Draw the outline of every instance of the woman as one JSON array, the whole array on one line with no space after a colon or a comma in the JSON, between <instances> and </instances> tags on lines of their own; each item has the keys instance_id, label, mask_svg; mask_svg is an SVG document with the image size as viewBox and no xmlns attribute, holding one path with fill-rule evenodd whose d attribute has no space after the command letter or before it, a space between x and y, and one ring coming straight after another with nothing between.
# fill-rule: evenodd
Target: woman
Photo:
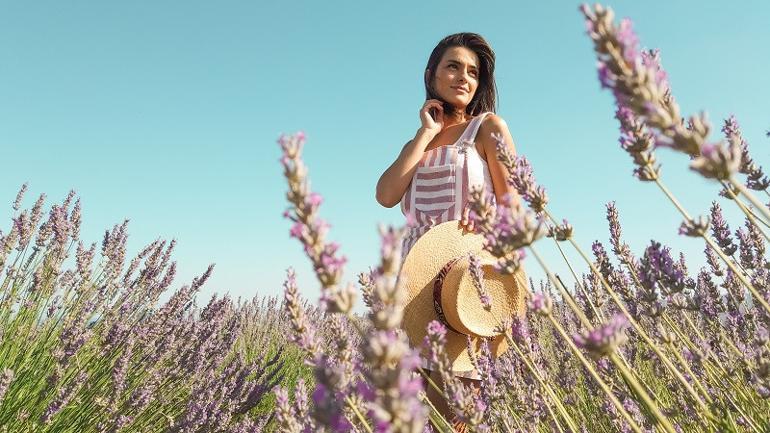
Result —
<instances>
[{"instance_id":1,"label":"woman","mask_svg":"<svg viewBox=\"0 0 770 433\"><path fill-rule=\"evenodd\" d=\"M497 203L509 192L516 201L515 191L506 183L506 169L497 159L496 141L492 134L501 134L511 153L515 153L512 137L504 120L496 114L496 88L494 76L495 55L488 43L476 33L458 33L446 37L438 43L430 55L424 75L426 100L419 112L421 125L412 140L407 142L396 159L377 182L376 199L381 205L390 208L399 203L411 226L403 241L402 258L427 230L439 223L455 220L467 231L474 231L473 223L469 220L468 191L473 187L483 187L488 191L492 190ZM447 419L450 412L446 403L435 390L427 386L428 397ZM456 374L468 385L476 383L474 371ZM441 384L437 372L430 372L430 377L435 383Z\"/></svg>"}]
</instances>

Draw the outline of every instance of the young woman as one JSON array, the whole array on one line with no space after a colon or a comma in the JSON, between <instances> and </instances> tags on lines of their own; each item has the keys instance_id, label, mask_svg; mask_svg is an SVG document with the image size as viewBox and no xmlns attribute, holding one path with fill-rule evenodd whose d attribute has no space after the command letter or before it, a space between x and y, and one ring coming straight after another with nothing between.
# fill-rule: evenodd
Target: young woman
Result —
<instances>
[{"instance_id":1,"label":"young woman","mask_svg":"<svg viewBox=\"0 0 770 433\"><path fill-rule=\"evenodd\" d=\"M377 184L376 197L378 203L389 208L399 204L410 225L403 244L402 258L427 230L439 223L455 220L467 231L474 231L469 215L468 201L470 188L481 187L493 192L498 204L508 192L515 196L515 192L506 182L506 169L497 159L496 141L492 134L501 134L511 153L515 152L511 135L505 121L496 114L495 55L488 43L480 35L473 33L458 33L446 37L438 43L429 57L424 76L426 100L419 112L421 125L413 138L406 143L397 158L382 175ZM428 386L428 397L448 419L450 411L438 393ZM467 384L473 384L477 375L473 371L456 373ZM434 383L441 384L437 372L429 372Z\"/></svg>"}]
</instances>

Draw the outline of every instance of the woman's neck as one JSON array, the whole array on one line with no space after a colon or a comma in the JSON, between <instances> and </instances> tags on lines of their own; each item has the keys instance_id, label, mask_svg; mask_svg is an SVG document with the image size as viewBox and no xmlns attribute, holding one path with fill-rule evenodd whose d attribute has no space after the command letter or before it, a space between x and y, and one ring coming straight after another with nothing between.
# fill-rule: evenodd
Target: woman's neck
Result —
<instances>
[{"instance_id":1,"label":"woman's neck","mask_svg":"<svg viewBox=\"0 0 770 433\"><path fill-rule=\"evenodd\" d=\"M454 113L450 114L444 113L444 127L452 126L463 123L470 119L472 116L464 112L464 111L457 111Z\"/></svg>"}]
</instances>

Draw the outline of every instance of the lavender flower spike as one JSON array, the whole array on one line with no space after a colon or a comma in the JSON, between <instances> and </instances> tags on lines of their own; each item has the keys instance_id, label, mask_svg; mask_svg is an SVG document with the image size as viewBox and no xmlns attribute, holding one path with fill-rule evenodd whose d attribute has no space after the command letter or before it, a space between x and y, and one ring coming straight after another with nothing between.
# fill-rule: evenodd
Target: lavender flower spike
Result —
<instances>
[{"instance_id":1,"label":"lavender flower spike","mask_svg":"<svg viewBox=\"0 0 770 433\"><path fill-rule=\"evenodd\" d=\"M731 137L726 147L720 143L708 143L701 146L701 155L692 161L690 165L691 169L699 173L704 177L720 180L728 180L735 173L736 173L741 165L741 152L740 143L735 137Z\"/></svg>"},{"instance_id":2,"label":"lavender flower spike","mask_svg":"<svg viewBox=\"0 0 770 433\"><path fill-rule=\"evenodd\" d=\"M0 402L1 404L9 388L14 376L13 370L6 368L0 374Z\"/></svg>"},{"instance_id":3,"label":"lavender flower spike","mask_svg":"<svg viewBox=\"0 0 770 433\"><path fill-rule=\"evenodd\" d=\"M734 140L740 144L741 154L741 160L739 172L748 176L746 186L751 189L759 191L767 189L770 185L770 180L765 174L761 166L757 165L750 155L749 152L748 144L743 137L737 121L734 115L731 115L724 123L722 130L727 140Z\"/></svg>"},{"instance_id":4,"label":"lavender flower spike","mask_svg":"<svg viewBox=\"0 0 770 433\"><path fill-rule=\"evenodd\" d=\"M370 316L373 327L361 342L361 351L369 368L363 371L370 387L365 394L376 432L420 433L424 428L427 416L425 409L420 403L418 395L422 390L420 379L412 375L419 364L419 360L414 350L410 348L405 335L398 329L403 313L403 293L396 279L401 252L399 248L404 230L380 225L379 229L381 237L381 264L375 273L372 294L372 309Z\"/></svg>"},{"instance_id":5,"label":"lavender flower spike","mask_svg":"<svg viewBox=\"0 0 770 433\"><path fill-rule=\"evenodd\" d=\"M311 260L318 279L322 284L321 303L328 311L349 314L352 308L355 291L350 286L338 287L347 258L337 254L339 244L323 242L329 225L316 215L322 200L321 196L310 191L306 168L301 158L301 152L305 139L304 133L300 132L292 136L281 136L278 141L284 153L280 160L284 168L284 174L288 182L289 189L287 197L292 206L283 216L294 222L289 234L300 240L307 255Z\"/></svg>"},{"instance_id":6,"label":"lavender flower spike","mask_svg":"<svg viewBox=\"0 0 770 433\"><path fill-rule=\"evenodd\" d=\"M14 211L18 211L20 209L23 198L28 188L28 183L25 182L21 187L17 194L17 195L13 204L13 209Z\"/></svg>"},{"instance_id":7,"label":"lavender flower spike","mask_svg":"<svg viewBox=\"0 0 770 433\"><path fill-rule=\"evenodd\" d=\"M483 272L482 272L480 259L477 254L472 254L469 256L470 268L470 273L475 287L476 287L478 295L484 309L490 312L491 308L491 298L483 283Z\"/></svg>"},{"instance_id":8,"label":"lavender flower spike","mask_svg":"<svg viewBox=\"0 0 770 433\"><path fill-rule=\"evenodd\" d=\"M554 226L548 226L547 237L552 237L559 241L565 241L571 238L574 230L573 226L565 219L563 219L561 224Z\"/></svg>"},{"instance_id":9,"label":"lavender flower spike","mask_svg":"<svg viewBox=\"0 0 770 433\"><path fill-rule=\"evenodd\" d=\"M722 214L722 210L718 203L714 201L710 210L711 214L711 230L713 237L716 242L726 255L731 256L734 254L737 248L731 235L730 229Z\"/></svg>"},{"instance_id":10,"label":"lavender flower spike","mask_svg":"<svg viewBox=\"0 0 770 433\"><path fill-rule=\"evenodd\" d=\"M619 122L621 135L619 141L622 149L628 153L637 167L633 172L635 177L642 181L654 181L660 177L660 166L657 162L654 152L655 143L654 136L628 107L620 106L617 110L615 116Z\"/></svg>"},{"instance_id":11,"label":"lavender flower spike","mask_svg":"<svg viewBox=\"0 0 770 433\"><path fill-rule=\"evenodd\" d=\"M531 165L526 157L512 154L510 147L506 144L502 135L495 132L492 136L497 142L496 147L498 155L498 160L502 162L508 172L508 176L507 181L529 205L533 211L540 212L544 210L549 200L546 192L544 188L536 183Z\"/></svg>"},{"instance_id":12,"label":"lavender flower spike","mask_svg":"<svg viewBox=\"0 0 770 433\"><path fill-rule=\"evenodd\" d=\"M289 314L291 324L294 332L291 338L295 343L309 354L314 355L318 352L320 343L316 335L314 327L308 322L303 308L300 303L294 270L290 267L287 271L286 281L284 283L284 305L286 310Z\"/></svg>"},{"instance_id":13,"label":"lavender flower spike","mask_svg":"<svg viewBox=\"0 0 770 433\"><path fill-rule=\"evenodd\" d=\"M439 322L434 320L428 324L424 344L427 348L431 362L431 368L439 372L444 386L444 390L447 397L447 402L454 412L457 420L466 425L471 432L484 431L489 431L484 421L485 408L477 406L478 401L474 397L472 392L463 385L451 372L451 365L445 351L446 343L446 328Z\"/></svg>"},{"instance_id":14,"label":"lavender flower spike","mask_svg":"<svg viewBox=\"0 0 770 433\"><path fill-rule=\"evenodd\" d=\"M697 221L693 219L687 220L682 222L679 228L678 233L681 235L692 237L699 237L703 236L707 233L709 226L710 221L708 217L700 216Z\"/></svg>"},{"instance_id":15,"label":"lavender flower spike","mask_svg":"<svg viewBox=\"0 0 770 433\"><path fill-rule=\"evenodd\" d=\"M291 433L302 433L302 427L296 418L296 414L293 407L290 404L287 390L279 386L277 386L274 390L276 401L276 421L282 432Z\"/></svg>"},{"instance_id":16,"label":"lavender flower spike","mask_svg":"<svg viewBox=\"0 0 770 433\"><path fill-rule=\"evenodd\" d=\"M542 216L536 218L532 211L524 209L517 203L511 205L511 196L508 194L497 208L494 217L493 224L483 224L477 228L484 237L484 248L499 260L495 267L498 272L510 274L514 272L520 267L523 256L523 248L531 244L546 234L546 228Z\"/></svg>"},{"instance_id":17,"label":"lavender flower spike","mask_svg":"<svg viewBox=\"0 0 770 433\"><path fill-rule=\"evenodd\" d=\"M621 314L617 314L603 325L587 332L580 333L573 335L573 341L577 346L587 350L590 356L597 359L612 353L622 344L628 339L624 331L629 325L627 319Z\"/></svg>"},{"instance_id":18,"label":"lavender flower spike","mask_svg":"<svg viewBox=\"0 0 770 433\"><path fill-rule=\"evenodd\" d=\"M540 315L546 316L551 314L553 307L553 302L550 296L542 292L538 292L533 294L528 302L528 307L536 313Z\"/></svg>"}]
</instances>

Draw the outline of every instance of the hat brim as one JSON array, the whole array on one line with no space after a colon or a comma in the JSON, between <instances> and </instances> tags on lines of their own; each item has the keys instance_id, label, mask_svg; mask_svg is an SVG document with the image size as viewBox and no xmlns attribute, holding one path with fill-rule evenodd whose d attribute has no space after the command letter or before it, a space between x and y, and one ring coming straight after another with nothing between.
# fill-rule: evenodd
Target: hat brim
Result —
<instances>
[{"instance_id":1,"label":"hat brim","mask_svg":"<svg viewBox=\"0 0 770 433\"><path fill-rule=\"evenodd\" d=\"M483 237L478 234L466 232L457 220L436 225L420 237L408 253L403 262L398 277L400 286L404 293L404 310L402 326L409 339L412 346L421 350L425 356L423 341L427 333L426 328L431 321L438 320L433 304L432 285L441 268L450 260L470 251L478 253L483 250ZM447 329L445 349L454 371L467 371L475 369L466 348L467 344L467 336ZM509 349L504 337L500 335L489 339L491 354L496 357ZM478 337L470 337L477 348L482 339ZM519 287L517 288L522 293L526 291ZM522 300L522 312L523 308L523 296L519 296Z\"/></svg>"}]
</instances>

